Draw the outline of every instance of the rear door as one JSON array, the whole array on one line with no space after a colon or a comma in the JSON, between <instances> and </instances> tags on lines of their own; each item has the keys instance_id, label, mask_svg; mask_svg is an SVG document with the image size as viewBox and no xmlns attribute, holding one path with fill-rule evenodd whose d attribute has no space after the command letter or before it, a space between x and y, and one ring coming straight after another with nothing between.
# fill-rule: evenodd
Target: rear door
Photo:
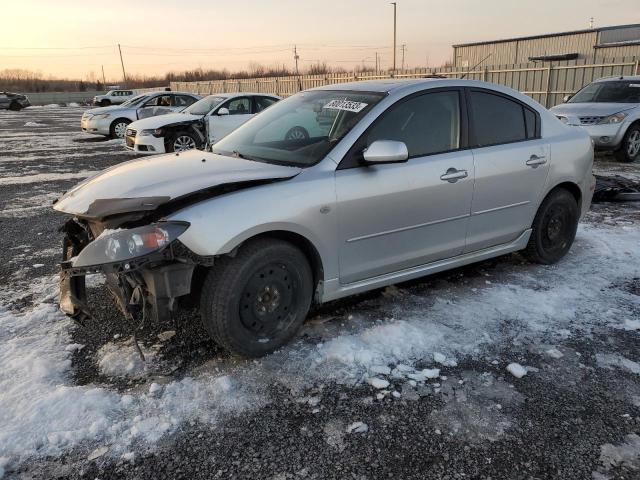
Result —
<instances>
[{"instance_id":1,"label":"rear door","mask_svg":"<svg viewBox=\"0 0 640 480\"><path fill-rule=\"evenodd\" d=\"M530 227L534 216L548 175L550 150L549 145L541 136L541 121L538 112L514 98L491 90L469 89L467 95L469 105L470 137L475 167L475 186L465 252L469 252L512 241Z\"/></svg>"},{"instance_id":2,"label":"rear door","mask_svg":"<svg viewBox=\"0 0 640 480\"><path fill-rule=\"evenodd\" d=\"M252 99L248 96L236 97L225 102L221 105L208 117L209 123L209 135L211 144L216 142L234 130L252 117L253 113ZM225 108L230 112L226 115L219 115L220 110Z\"/></svg>"},{"instance_id":3,"label":"rear door","mask_svg":"<svg viewBox=\"0 0 640 480\"><path fill-rule=\"evenodd\" d=\"M336 188L339 229L340 283L346 284L455 256L463 251L473 191L473 158L471 152L465 149L466 133L463 91L455 89L420 94L401 100L383 113L355 145L336 171ZM407 144L410 159L404 163L364 166L357 161L363 149L376 140L397 140Z\"/></svg>"}]
</instances>

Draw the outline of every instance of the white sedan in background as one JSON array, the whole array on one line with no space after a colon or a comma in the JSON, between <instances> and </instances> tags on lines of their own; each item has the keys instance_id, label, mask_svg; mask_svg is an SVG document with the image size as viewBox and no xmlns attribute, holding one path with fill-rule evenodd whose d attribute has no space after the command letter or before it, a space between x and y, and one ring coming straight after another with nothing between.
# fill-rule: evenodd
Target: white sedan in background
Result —
<instances>
[{"instance_id":1,"label":"white sedan in background","mask_svg":"<svg viewBox=\"0 0 640 480\"><path fill-rule=\"evenodd\" d=\"M154 154L183 151L197 148L202 149L208 144L213 144L237 128L258 113L280 100L278 96L266 94L241 92L243 93L224 93L207 96L179 113L163 115L159 117L147 118L131 123L126 130L125 145L127 149L139 154Z\"/></svg>"},{"instance_id":2,"label":"white sedan in background","mask_svg":"<svg viewBox=\"0 0 640 480\"><path fill-rule=\"evenodd\" d=\"M120 105L115 105L87 110L83 115L81 121L82 132L107 136L114 138L123 138L129 124L139 119L181 111L201 98L200 96L184 92L159 91L141 94L134 97Z\"/></svg>"}]
</instances>

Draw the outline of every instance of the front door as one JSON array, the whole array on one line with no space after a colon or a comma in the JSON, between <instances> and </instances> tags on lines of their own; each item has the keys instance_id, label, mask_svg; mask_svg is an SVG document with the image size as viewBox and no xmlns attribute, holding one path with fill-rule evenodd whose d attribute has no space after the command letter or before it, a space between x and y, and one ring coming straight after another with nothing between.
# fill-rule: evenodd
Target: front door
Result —
<instances>
[{"instance_id":1,"label":"front door","mask_svg":"<svg viewBox=\"0 0 640 480\"><path fill-rule=\"evenodd\" d=\"M509 242L515 239L531 226L548 175L550 148L540 134L540 119L535 111L509 97L481 90L470 90L470 133L475 163L475 189L465 251L470 252Z\"/></svg>"},{"instance_id":2,"label":"front door","mask_svg":"<svg viewBox=\"0 0 640 480\"><path fill-rule=\"evenodd\" d=\"M339 166L335 176L336 182L340 267L340 282L346 284L459 255L464 249L474 184L474 169L472 152L463 149L462 136L461 91L454 90L420 94L397 103L384 113L367 131ZM357 155L375 140L390 140L403 141L407 146L410 158L407 162L384 165L362 166L357 163Z\"/></svg>"},{"instance_id":3,"label":"front door","mask_svg":"<svg viewBox=\"0 0 640 480\"><path fill-rule=\"evenodd\" d=\"M224 103L219 107L208 117L209 127L209 139L211 143L215 143L241 125L252 117L252 103L250 97L236 97ZM228 114L222 115L218 114L222 108L228 110Z\"/></svg>"}]
</instances>

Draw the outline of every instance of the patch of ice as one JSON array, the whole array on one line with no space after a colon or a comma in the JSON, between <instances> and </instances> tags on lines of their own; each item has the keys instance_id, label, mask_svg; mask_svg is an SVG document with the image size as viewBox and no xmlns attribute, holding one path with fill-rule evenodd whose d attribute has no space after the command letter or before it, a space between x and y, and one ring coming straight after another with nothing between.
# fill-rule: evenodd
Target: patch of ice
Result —
<instances>
[{"instance_id":1,"label":"patch of ice","mask_svg":"<svg viewBox=\"0 0 640 480\"><path fill-rule=\"evenodd\" d=\"M348 433L366 433L368 430L368 425L365 423L360 421L356 421L347 426L346 431Z\"/></svg>"},{"instance_id":2,"label":"patch of ice","mask_svg":"<svg viewBox=\"0 0 640 480\"><path fill-rule=\"evenodd\" d=\"M547 350L545 352L548 356L555 359L559 359L563 357L564 355L560 350L554 347Z\"/></svg>"},{"instance_id":3,"label":"patch of ice","mask_svg":"<svg viewBox=\"0 0 640 480\"><path fill-rule=\"evenodd\" d=\"M625 320L624 325L624 329L627 330L640 330L640 320L626 319Z\"/></svg>"},{"instance_id":4,"label":"patch of ice","mask_svg":"<svg viewBox=\"0 0 640 480\"><path fill-rule=\"evenodd\" d=\"M377 389L382 389L386 388L390 385L389 381L377 377L373 377L368 379L368 383L372 386Z\"/></svg>"},{"instance_id":5,"label":"patch of ice","mask_svg":"<svg viewBox=\"0 0 640 480\"><path fill-rule=\"evenodd\" d=\"M430 379L437 378L440 374L440 369L436 368L432 368L434 369L423 369L421 373L427 378Z\"/></svg>"},{"instance_id":6,"label":"patch of ice","mask_svg":"<svg viewBox=\"0 0 640 480\"><path fill-rule=\"evenodd\" d=\"M521 378L527 374L527 369L521 365L517 363L510 363L506 368L511 374L517 378Z\"/></svg>"},{"instance_id":7,"label":"patch of ice","mask_svg":"<svg viewBox=\"0 0 640 480\"><path fill-rule=\"evenodd\" d=\"M621 355L613 354L600 354L599 352L596 356L596 361L598 366L604 368L609 368L613 367L620 368L629 372L636 374L640 374L640 364L625 357Z\"/></svg>"},{"instance_id":8,"label":"patch of ice","mask_svg":"<svg viewBox=\"0 0 640 480\"><path fill-rule=\"evenodd\" d=\"M625 436L625 441L619 445L605 444L601 446L600 461L606 471L612 468L620 466L624 466L630 469L635 470L640 469L640 436L634 433Z\"/></svg>"},{"instance_id":9,"label":"patch of ice","mask_svg":"<svg viewBox=\"0 0 640 480\"><path fill-rule=\"evenodd\" d=\"M34 122L29 121L24 124L25 127L46 127L47 125L45 124Z\"/></svg>"}]
</instances>

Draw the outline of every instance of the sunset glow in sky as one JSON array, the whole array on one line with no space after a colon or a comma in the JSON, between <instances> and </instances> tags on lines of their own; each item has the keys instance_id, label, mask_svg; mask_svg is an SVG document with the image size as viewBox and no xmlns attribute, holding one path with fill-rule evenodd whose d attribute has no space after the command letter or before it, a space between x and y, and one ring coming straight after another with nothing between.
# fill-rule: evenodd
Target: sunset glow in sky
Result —
<instances>
[{"instance_id":1,"label":"sunset glow in sky","mask_svg":"<svg viewBox=\"0 0 640 480\"><path fill-rule=\"evenodd\" d=\"M88 78L101 76L102 65L108 81L122 78L117 46L121 43L127 74L161 74L198 67L237 70L247 67L251 63L294 66L292 47L297 44L302 69L319 60L348 69L361 64L374 65L377 51L383 68L388 68L392 60L392 7L387 0L236 0L191 0L187 2L163 0L111 0L104 2L65 0L2 0L2 17L12 21L4 21L0 30L0 68L23 68L58 77ZM597 26L640 22L640 0L540 0L532 1L510 0L398 0L398 68L401 61L400 44L406 44L405 64L409 67L438 66L452 57L451 44L473 41L587 28L592 15Z\"/></svg>"}]
</instances>

